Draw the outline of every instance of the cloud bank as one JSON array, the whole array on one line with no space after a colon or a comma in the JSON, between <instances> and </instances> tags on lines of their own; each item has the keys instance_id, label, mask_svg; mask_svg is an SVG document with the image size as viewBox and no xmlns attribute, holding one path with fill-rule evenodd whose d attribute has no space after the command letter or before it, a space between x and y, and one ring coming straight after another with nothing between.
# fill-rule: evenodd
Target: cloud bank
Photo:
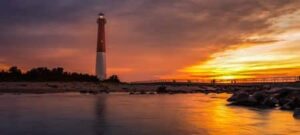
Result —
<instances>
[{"instance_id":1,"label":"cloud bank","mask_svg":"<svg viewBox=\"0 0 300 135\"><path fill-rule=\"evenodd\" d=\"M209 59L214 54L225 50L231 47L235 47L241 44L248 44L255 45L272 42L279 42L278 38L273 40L272 35L283 32L273 28L275 19L296 12L300 6L300 1L288 0L200 0L113 0L54 0L50 1L42 0L33 0L29 1L19 0L2 0L0 3L0 52L1 64L6 65L17 65L25 69L35 66L62 66L71 71L85 72L94 73L96 41L96 16L98 12L105 12L108 20L107 28L108 64L110 73L120 74L122 79L129 80L143 80L156 79L162 76L175 74L180 69ZM260 35L271 36L271 37L260 37Z\"/></svg>"}]
</instances>

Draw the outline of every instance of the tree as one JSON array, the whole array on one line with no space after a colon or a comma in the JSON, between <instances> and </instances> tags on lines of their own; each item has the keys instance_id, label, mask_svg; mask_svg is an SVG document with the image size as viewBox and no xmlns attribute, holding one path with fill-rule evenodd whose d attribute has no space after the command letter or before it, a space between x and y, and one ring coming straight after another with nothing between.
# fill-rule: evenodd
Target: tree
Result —
<instances>
[{"instance_id":1,"label":"tree","mask_svg":"<svg viewBox=\"0 0 300 135\"><path fill-rule=\"evenodd\" d=\"M53 68L52 70L52 74L53 73L57 75L63 75L64 71L64 68L58 67L57 68Z\"/></svg>"},{"instance_id":2,"label":"tree","mask_svg":"<svg viewBox=\"0 0 300 135\"><path fill-rule=\"evenodd\" d=\"M102 82L105 82L116 83L120 83L121 82L118 76L117 75L113 75L111 76L107 79Z\"/></svg>"},{"instance_id":3,"label":"tree","mask_svg":"<svg viewBox=\"0 0 300 135\"><path fill-rule=\"evenodd\" d=\"M22 73L20 69L17 68L19 67L14 66L12 67L10 67L8 71L9 71L10 74L15 75L21 75Z\"/></svg>"},{"instance_id":4,"label":"tree","mask_svg":"<svg viewBox=\"0 0 300 135\"><path fill-rule=\"evenodd\" d=\"M21 81L22 79L22 73L20 69L17 68L19 67L14 66L12 67L10 67L8 71L8 73L7 80L10 81Z\"/></svg>"},{"instance_id":5,"label":"tree","mask_svg":"<svg viewBox=\"0 0 300 135\"><path fill-rule=\"evenodd\" d=\"M49 68L43 67L37 67L39 68L34 68L27 72L26 75L28 80L33 81L50 81L50 79L49 79L51 76L51 70L47 69Z\"/></svg>"},{"instance_id":6,"label":"tree","mask_svg":"<svg viewBox=\"0 0 300 135\"><path fill-rule=\"evenodd\" d=\"M15 66L14 66L5 71L0 71L0 80L1 82L5 81L10 82L22 81L39 82L43 82L47 81L52 82L50 81L63 82L77 81L82 82L99 82L99 79L95 76L87 74L78 73L72 72L74 73L66 72L65 72L63 68L59 67L51 69L44 67L33 68L25 73L22 73L20 69L19 69ZM114 76L112 80L118 80Z\"/></svg>"}]
</instances>

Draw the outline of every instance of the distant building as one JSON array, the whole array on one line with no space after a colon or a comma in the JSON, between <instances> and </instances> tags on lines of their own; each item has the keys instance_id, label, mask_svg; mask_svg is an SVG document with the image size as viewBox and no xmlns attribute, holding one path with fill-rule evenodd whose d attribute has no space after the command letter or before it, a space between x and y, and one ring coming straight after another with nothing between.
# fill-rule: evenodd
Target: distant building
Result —
<instances>
[{"instance_id":1,"label":"distant building","mask_svg":"<svg viewBox=\"0 0 300 135\"><path fill-rule=\"evenodd\" d=\"M105 33L105 28L106 20L103 13L100 13L98 19L97 18L98 28L97 44L97 48L96 65L96 74L99 80L103 80L106 79L106 50Z\"/></svg>"}]
</instances>

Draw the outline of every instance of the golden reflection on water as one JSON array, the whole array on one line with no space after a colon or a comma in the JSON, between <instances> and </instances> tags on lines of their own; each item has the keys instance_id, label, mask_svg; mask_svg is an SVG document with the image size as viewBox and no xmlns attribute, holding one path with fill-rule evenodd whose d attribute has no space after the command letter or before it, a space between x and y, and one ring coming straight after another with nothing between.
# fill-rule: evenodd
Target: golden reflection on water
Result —
<instances>
[{"instance_id":1,"label":"golden reflection on water","mask_svg":"<svg viewBox=\"0 0 300 135\"><path fill-rule=\"evenodd\" d=\"M191 112L193 113L186 113L185 120L191 127L195 126L195 129L205 129L205 134L212 134L221 135L225 134L232 135L240 135L267 134L271 134L275 133L280 134L299 134L299 131L292 129L297 129L300 123L292 117L292 113L279 110L263 110L259 109L251 108L240 107L227 105L226 99L218 100L208 100L211 101L203 106L203 102L196 102L190 99L190 104L193 104L194 108ZM210 97L201 97L205 99Z\"/></svg>"},{"instance_id":2,"label":"golden reflection on water","mask_svg":"<svg viewBox=\"0 0 300 135\"><path fill-rule=\"evenodd\" d=\"M123 96L106 98L106 119L107 125L119 125L118 129L113 129L114 133L126 133L131 134L131 132L142 134L156 134L161 135L165 134L180 135L250 135L281 134L293 134L300 134L300 120L293 119L292 112L270 109L260 109L234 106L230 106L226 100L231 95L225 94L211 94L207 95L201 94L192 94L182 95L170 95L138 96ZM109 130L110 133L113 130Z\"/></svg>"},{"instance_id":3,"label":"golden reflection on water","mask_svg":"<svg viewBox=\"0 0 300 135\"><path fill-rule=\"evenodd\" d=\"M156 95L138 95L118 94L100 95L94 96L90 95L62 94L56 95L26 95L0 96L0 121L0 135L14 132L20 134L26 132L33 135L39 135L45 132L56 134L114 135L122 134L123 135L189 135L254 135L276 134L300 135L300 120L294 119L291 112L271 109L260 109L232 106L228 106L226 99L231 95L221 94L211 94L207 95L201 94ZM23 125L16 128L16 125ZM31 127L34 127L34 132Z\"/></svg>"}]
</instances>

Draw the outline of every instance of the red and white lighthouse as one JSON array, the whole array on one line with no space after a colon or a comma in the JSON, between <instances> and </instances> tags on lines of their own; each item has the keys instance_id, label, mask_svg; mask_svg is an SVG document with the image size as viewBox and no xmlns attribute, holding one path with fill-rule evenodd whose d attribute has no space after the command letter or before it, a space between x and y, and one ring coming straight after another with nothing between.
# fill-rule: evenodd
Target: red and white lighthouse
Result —
<instances>
[{"instance_id":1,"label":"red and white lighthouse","mask_svg":"<svg viewBox=\"0 0 300 135\"><path fill-rule=\"evenodd\" d=\"M97 18L98 28L97 44L97 48L96 65L96 74L99 80L103 80L106 79L106 50L105 33L105 27L106 21L105 17L103 13L100 13L98 19Z\"/></svg>"}]
</instances>

